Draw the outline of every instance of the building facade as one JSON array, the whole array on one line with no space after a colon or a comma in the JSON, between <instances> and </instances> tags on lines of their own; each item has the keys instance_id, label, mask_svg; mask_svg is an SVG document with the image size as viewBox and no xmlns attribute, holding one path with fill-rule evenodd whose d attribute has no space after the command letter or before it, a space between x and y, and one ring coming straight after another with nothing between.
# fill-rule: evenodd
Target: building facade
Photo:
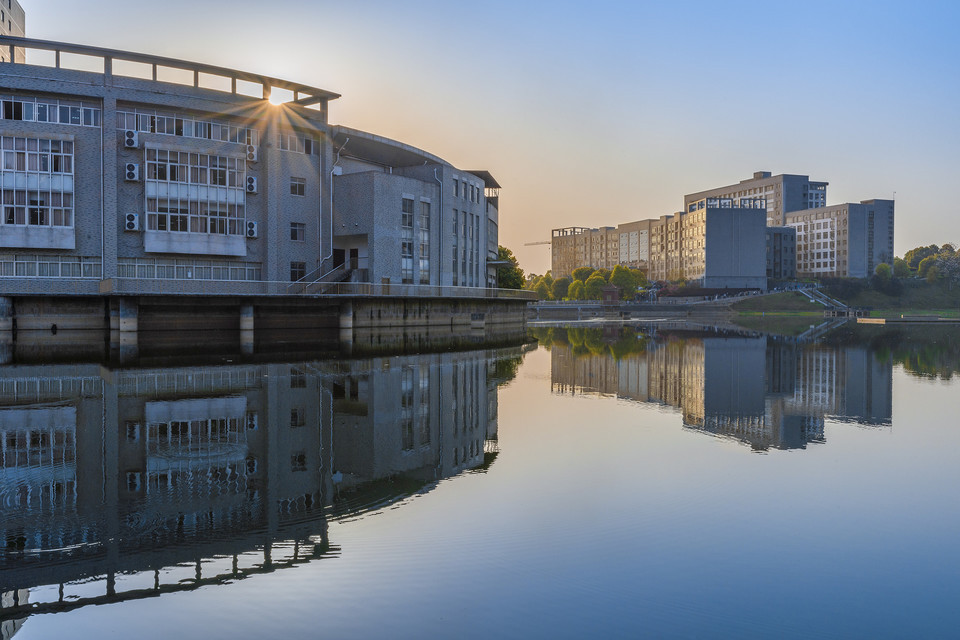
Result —
<instances>
[{"instance_id":1,"label":"building facade","mask_svg":"<svg viewBox=\"0 0 960 640\"><path fill-rule=\"evenodd\" d=\"M791 280L797 277L796 263L797 257L796 229L792 227L766 227L766 273L769 280Z\"/></svg>"},{"instance_id":2,"label":"building facade","mask_svg":"<svg viewBox=\"0 0 960 640\"><path fill-rule=\"evenodd\" d=\"M25 13L18 0L0 0L0 36L25 37ZM23 47L0 47L0 62L25 62L25 53Z\"/></svg>"},{"instance_id":3,"label":"building facade","mask_svg":"<svg viewBox=\"0 0 960 640\"><path fill-rule=\"evenodd\" d=\"M786 212L822 207L826 205L826 188L829 183L810 181L807 175L782 174L774 176L768 171L754 172L753 177L736 184L714 188L684 196L684 210L688 210L690 205L705 198L763 198L766 203L768 224L772 226L783 226Z\"/></svg>"},{"instance_id":4,"label":"building facade","mask_svg":"<svg viewBox=\"0 0 960 640\"><path fill-rule=\"evenodd\" d=\"M892 264L893 257L894 217L894 201L876 199L853 203L848 203L787 213L786 225L796 230L797 254L797 273L802 277L846 277L863 278L872 276L877 266L882 263Z\"/></svg>"},{"instance_id":5,"label":"building facade","mask_svg":"<svg viewBox=\"0 0 960 640\"><path fill-rule=\"evenodd\" d=\"M493 280L486 261L496 254L499 186L487 171L478 176L409 145L328 123L328 103L339 95L316 87L202 64L84 46L0 37L0 47L53 50L101 59L103 73L21 63L0 64L2 162L0 166L0 275L17 278L4 281L5 294L135 292L146 281L164 280L166 292L289 293L291 281L313 282L338 269L337 279L380 283L485 287ZM121 75L132 63L146 68L146 74ZM186 81L162 81L179 73ZM271 97L286 98L285 103L271 104Z\"/></svg>"},{"instance_id":6,"label":"building facade","mask_svg":"<svg viewBox=\"0 0 960 640\"><path fill-rule=\"evenodd\" d=\"M608 226L599 228L571 227L551 230L551 250L552 254L551 271L555 278L571 275L575 268L587 266L597 269L611 269L620 263L620 243L621 235L618 228Z\"/></svg>"}]
</instances>

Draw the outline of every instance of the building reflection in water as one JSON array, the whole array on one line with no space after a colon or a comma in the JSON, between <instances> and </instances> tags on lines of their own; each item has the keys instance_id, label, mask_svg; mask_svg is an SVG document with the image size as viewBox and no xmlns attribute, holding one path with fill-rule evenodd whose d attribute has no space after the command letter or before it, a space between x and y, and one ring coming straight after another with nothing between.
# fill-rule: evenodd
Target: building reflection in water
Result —
<instances>
[{"instance_id":1,"label":"building reflection in water","mask_svg":"<svg viewBox=\"0 0 960 640\"><path fill-rule=\"evenodd\" d=\"M570 335L562 331L550 342L552 390L560 394L595 394L679 408L684 427L736 439L757 450L805 448L808 443L824 443L824 417L870 426L890 425L892 413L892 363L878 358L867 346L828 347L816 344L804 344L776 337L704 332L674 332L651 338L618 330L613 334L591 334Z\"/></svg>"},{"instance_id":2,"label":"building reflection in water","mask_svg":"<svg viewBox=\"0 0 960 640\"><path fill-rule=\"evenodd\" d=\"M339 552L328 539L328 521L358 515L431 488L438 481L469 470L485 470L497 454L497 363L522 358L521 349L294 363L154 369L109 370L98 365L10 366L0 369L0 545L0 621L3 639L10 638L31 614L186 590L283 568Z\"/></svg>"}]
</instances>

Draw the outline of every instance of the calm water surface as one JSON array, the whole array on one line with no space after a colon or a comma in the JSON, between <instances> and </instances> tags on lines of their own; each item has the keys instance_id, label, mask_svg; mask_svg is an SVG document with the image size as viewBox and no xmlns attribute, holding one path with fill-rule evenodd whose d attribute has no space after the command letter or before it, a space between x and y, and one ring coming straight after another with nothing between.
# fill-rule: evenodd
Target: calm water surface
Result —
<instances>
[{"instance_id":1,"label":"calm water surface","mask_svg":"<svg viewBox=\"0 0 960 640\"><path fill-rule=\"evenodd\" d=\"M472 637L949 637L957 634L960 587L960 463L959 339L956 330L839 332L818 343L720 331L661 330L655 334L613 328L537 330L540 346L349 360L115 368L98 364L13 364L0 367L0 554L1 638Z\"/></svg>"}]
</instances>

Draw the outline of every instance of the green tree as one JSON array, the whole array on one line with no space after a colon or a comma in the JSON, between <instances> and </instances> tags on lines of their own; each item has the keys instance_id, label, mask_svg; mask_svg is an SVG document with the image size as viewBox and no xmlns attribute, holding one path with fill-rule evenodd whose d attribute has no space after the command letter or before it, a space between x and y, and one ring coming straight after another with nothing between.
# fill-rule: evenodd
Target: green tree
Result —
<instances>
[{"instance_id":1,"label":"green tree","mask_svg":"<svg viewBox=\"0 0 960 640\"><path fill-rule=\"evenodd\" d=\"M511 250L503 246L498 246L498 260L509 260L513 265L499 268L497 272L497 287L507 289L522 289L524 286L524 274Z\"/></svg>"},{"instance_id":2,"label":"green tree","mask_svg":"<svg viewBox=\"0 0 960 640\"><path fill-rule=\"evenodd\" d=\"M579 267L573 270L572 276L574 280L584 282L596 271L591 267L582 266L584 267Z\"/></svg>"},{"instance_id":3,"label":"green tree","mask_svg":"<svg viewBox=\"0 0 960 640\"><path fill-rule=\"evenodd\" d=\"M611 270L603 268L595 270L594 275L599 275L603 278L605 282L609 282L609 279L611 275Z\"/></svg>"},{"instance_id":4,"label":"green tree","mask_svg":"<svg viewBox=\"0 0 960 640\"><path fill-rule=\"evenodd\" d=\"M569 286L566 298L572 300L580 300L584 299L584 283L579 280L574 280Z\"/></svg>"},{"instance_id":5,"label":"green tree","mask_svg":"<svg viewBox=\"0 0 960 640\"><path fill-rule=\"evenodd\" d=\"M936 264L931 264L925 273L926 281L931 284L936 282L939 276L939 270Z\"/></svg>"},{"instance_id":6,"label":"green tree","mask_svg":"<svg viewBox=\"0 0 960 640\"><path fill-rule=\"evenodd\" d=\"M544 275L542 279L551 290L554 280L552 274L549 269Z\"/></svg>"},{"instance_id":7,"label":"green tree","mask_svg":"<svg viewBox=\"0 0 960 640\"><path fill-rule=\"evenodd\" d=\"M890 281L893 276L893 272L889 264L883 263L879 263L875 269L875 274L882 283L886 283Z\"/></svg>"},{"instance_id":8,"label":"green tree","mask_svg":"<svg viewBox=\"0 0 960 640\"><path fill-rule=\"evenodd\" d=\"M548 300L551 298L550 289L542 277L541 277L535 286L533 290L537 293L538 299L543 300Z\"/></svg>"},{"instance_id":9,"label":"green tree","mask_svg":"<svg viewBox=\"0 0 960 640\"><path fill-rule=\"evenodd\" d=\"M621 265L617 265L613 270L609 279L609 284L616 286L620 288L620 298L626 300L633 299L637 285L635 276L629 269Z\"/></svg>"},{"instance_id":10,"label":"green tree","mask_svg":"<svg viewBox=\"0 0 960 640\"><path fill-rule=\"evenodd\" d=\"M594 275L590 276L584 284L584 298L590 300L597 300L601 298L602 294L601 290L607 284L603 277L595 273Z\"/></svg>"},{"instance_id":11,"label":"green tree","mask_svg":"<svg viewBox=\"0 0 960 640\"><path fill-rule=\"evenodd\" d=\"M911 273L910 267L904 259L898 258L894 258L893 267L893 275L897 278L906 278L910 277Z\"/></svg>"},{"instance_id":12,"label":"green tree","mask_svg":"<svg viewBox=\"0 0 960 640\"><path fill-rule=\"evenodd\" d=\"M927 277L929 269L935 266L937 259L935 255L929 255L920 260L917 268L917 272L920 277ZM928 279L928 281L933 281Z\"/></svg>"},{"instance_id":13,"label":"green tree","mask_svg":"<svg viewBox=\"0 0 960 640\"><path fill-rule=\"evenodd\" d=\"M940 249L937 245L933 244L928 246L913 248L904 255L904 259L908 266L913 270L917 270L921 261L929 256L933 256L940 252Z\"/></svg>"},{"instance_id":14,"label":"green tree","mask_svg":"<svg viewBox=\"0 0 960 640\"><path fill-rule=\"evenodd\" d=\"M571 278L565 276L554 280L551 289L554 300L561 300L567 297L570 284L571 284Z\"/></svg>"}]
</instances>

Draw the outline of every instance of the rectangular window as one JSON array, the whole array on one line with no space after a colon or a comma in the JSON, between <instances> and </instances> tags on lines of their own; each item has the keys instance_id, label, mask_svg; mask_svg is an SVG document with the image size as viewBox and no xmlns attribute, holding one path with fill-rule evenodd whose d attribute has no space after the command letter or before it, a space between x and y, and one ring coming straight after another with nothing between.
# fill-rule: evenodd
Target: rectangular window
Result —
<instances>
[{"instance_id":1,"label":"rectangular window","mask_svg":"<svg viewBox=\"0 0 960 640\"><path fill-rule=\"evenodd\" d=\"M305 186L306 180L303 178L295 177L291 177L290 182L290 191L291 195L300 196L305 196Z\"/></svg>"},{"instance_id":2,"label":"rectangular window","mask_svg":"<svg viewBox=\"0 0 960 640\"><path fill-rule=\"evenodd\" d=\"M301 242L305 241L305 223L292 222L290 225L290 240L295 241Z\"/></svg>"},{"instance_id":3,"label":"rectangular window","mask_svg":"<svg viewBox=\"0 0 960 640\"><path fill-rule=\"evenodd\" d=\"M295 262L290 262L290 277L291 281L298 281L306 276L306 264L303 262Z\"/></svg>"},{"instance_id":4,"label":"rectangular window","mask_svg":"<svg viewBox=\"0 0 960 640\"><path fill-rule=\"evenodd\" d=\"M290 427L301 427L306 424L305 417L305 412L303 407L295 407L291 409L290 418Z\"/></svg>"}]
</instances>

